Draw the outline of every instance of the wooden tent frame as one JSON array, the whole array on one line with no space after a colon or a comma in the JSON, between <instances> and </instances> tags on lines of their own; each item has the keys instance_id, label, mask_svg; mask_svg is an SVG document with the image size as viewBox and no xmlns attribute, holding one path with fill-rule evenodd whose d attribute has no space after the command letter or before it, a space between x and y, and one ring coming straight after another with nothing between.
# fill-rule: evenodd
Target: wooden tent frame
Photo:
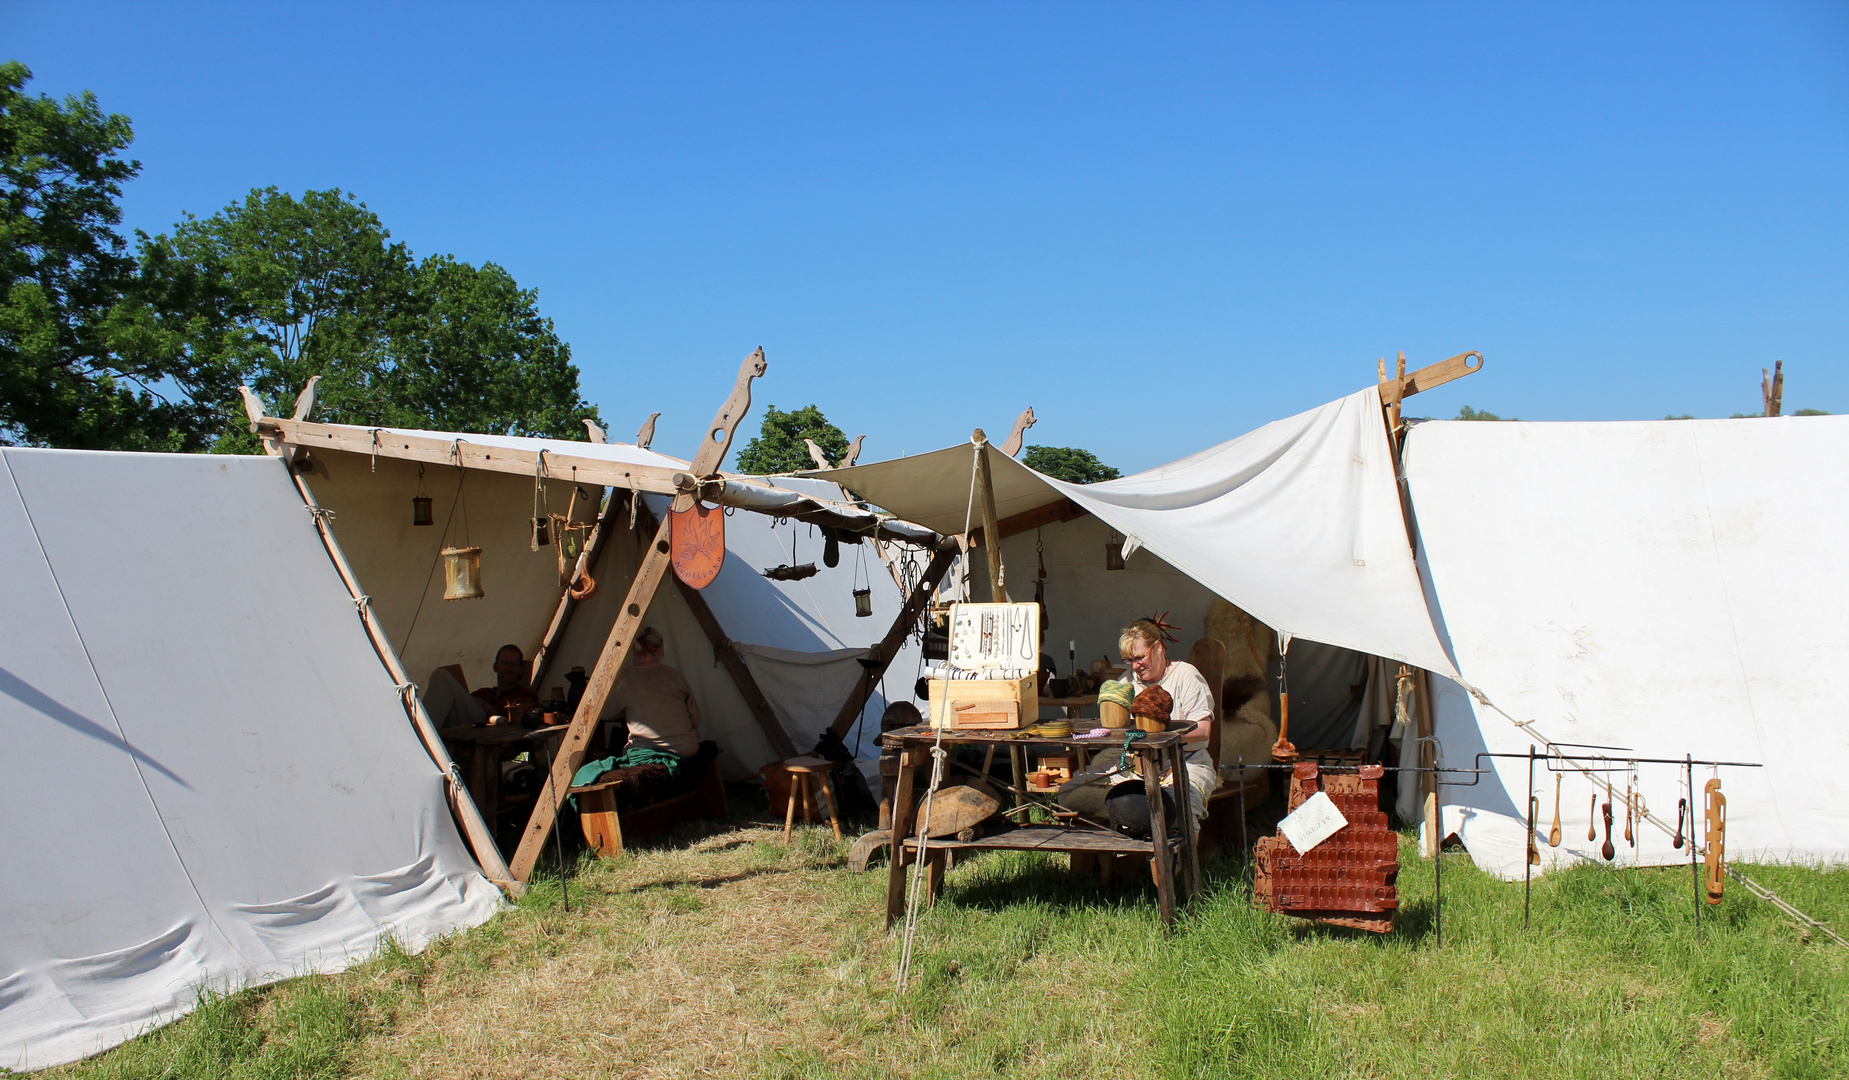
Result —
<instances>
[{"instance_id":1,"label":"wooden tent frame","mask_svg":"<svg viewBox=\"0 0 1849 1080\"><path fill-rule=\"evenodd\" d=\"M326 547L357 602L364 600L358 582L296 466L302 452L324 449L522 475L538 474L612 489L605 503L559 601L531 666L530 683L539 685L577 606L571 586L592 571L615 526L611 517L643 493L673 496L672 510L684 510L727 479L717 471L751 402L750 383L767 369L761 347L742 362L731 393L718 410L697 455L686 469L608 461L594 457L469 442L465 437L441 438L405 432L314 423L304 419L313 402L313 382L305 389L291 420L267 416L255 395L242 389L251 429L269 454L284 459L300 494L313 511ZM653 532L579 705L566 731L511 863L503 860L490 828L471 798L395 652L367 604L359 607L375 647L404 694L405 706L429 753L448 778L452 809L487 876L512 895L522 892L556 821L559 799L579 765L608 697L620 679L634 639L668 571L670 516L657 520L646 506L636 505L637 521ZM699 592L675 578L676 585L773 749L786 758L798 752L736 648ZM752 510L880 537L882 521L838 511L825 501L803 497L794 505ZM930 532L939 580L955 552L954 544ZM916 538L888 533L885 538L916 543Z\"/></svg>"}]
</instances>

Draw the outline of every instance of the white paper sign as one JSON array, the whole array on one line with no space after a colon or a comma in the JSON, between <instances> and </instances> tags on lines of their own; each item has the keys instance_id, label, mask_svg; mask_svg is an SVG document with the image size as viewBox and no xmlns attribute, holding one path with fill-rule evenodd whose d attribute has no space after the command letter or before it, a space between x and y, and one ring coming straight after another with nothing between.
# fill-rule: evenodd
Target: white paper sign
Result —
<instances>
[{"instance_id":1,"label":"white paper sign","mask_svg":"<svg viewBox=\"0 0 1849 1080\"><path fill-rule=\"evenodd\" d=\"M1279 823L1279 828L1300 855L1308 852L1346 826L1348 822L1339 809L1325 793L1318 791Z\"/></svg>"}]
</instances>

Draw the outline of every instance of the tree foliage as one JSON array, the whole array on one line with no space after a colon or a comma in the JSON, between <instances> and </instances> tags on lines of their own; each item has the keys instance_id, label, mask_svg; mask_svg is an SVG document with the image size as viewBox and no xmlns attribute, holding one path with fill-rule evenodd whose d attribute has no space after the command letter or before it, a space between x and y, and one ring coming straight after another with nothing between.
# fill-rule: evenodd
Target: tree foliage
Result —
<instances>
[{"instance_id":1,"label":"tree foliage","mask_svg":"<svg viewBox=\"0 0 1849 1080\"><path fill-rule=\"evenodd\" d=\"M839 463L847 452L849 442L842 430L830 423L814 404L784 412L768 405L758 433L735 457L735 467L738 472L760 475L812 470L816 466L802 441L806 438L814 441L831 463Z\"/></svg>"},{"instance_id":2,"label":"tree foliage","mask_svg":"<svg viewBox=\"0 0 1849 1080\"><path fill-rule=\"evenodd\" d=\"M140 163L119 157L134 139L128 117L102 113L92 93L68 97L63 102L23 92L32 73L19 62L0 63L0 442L92 448L183 449L199 446L204 417L191 403L170 401L157 389L173 372L145 357L118 357L110 341L111 316L135 285L136 263L119 232L121 184L139 174Z\"/></svg>"},{"instance_id":3,"label":"tree foliage","mask_svg":"<svg viewBox=\"0 0 1849 1080\"><path fill-rule=\"evenodd\" d=\"M1462 421L1515 421L1519 418L1511 417L1503 417L1488 411L1475 409L1465 404L1454 419Z\"/></svg>"},{"instance_id":4,"label":"tree foliage","mask_svg":"<svg viewBox=\"0 0 1849 1080\"><path fill-rule=\"evenodd\" d=\"M118 232L122 186L141 166L120 156L134 138L128 117L102 113L91 93L58 101L22 90L32 75L22 64L0 64L0 442L91 448L255 451L236 387L247 383L277 412L287 411L310 376L321 375L314 418L337 422L583 438L581 419L598 415L580 396L569 348L537 309L537 297L492 262L477 267L443 255L417 261L362 202L339 190L290 193L264 188L204 219L188 214L168 235L140 236L135 255Z\"/></svg>"},{"instance_id":5,"label":"tree foliage","mask_svg":"<svg viewBox=\"0 0 1849 1080\"><path fill-rule=\"evenodd\" d=\"M1031 445L1026 448L1021 459L1022 463L1042 474L1072 483L1087 484L1118 478L1120 474L1116 468L1106 465L1090 452L1079 448Z\"/></svg>"},{"instance_id":6,"label":"tree foliage","mask_svg":"<svg viewBox=\"0 0 1849 1080\"><path fill-rule=\"evenodd\" d=\"M321 375L314 416L328 422L582 438L581 418L598 415L578 394L578 371L550 321L538 313L535 291L522 289L504 269L490 262L478 268L445 255L417 262L362 202L337 190L293 196L270 187L204 220L188 216L172 234L144 242L142 263L151 301L141 309L159 346L183 354L190 392L220 412L230 448L245 449L236 385L245 382L276 409L286 407L310 376Z\"/></svg>"}]
</instances>

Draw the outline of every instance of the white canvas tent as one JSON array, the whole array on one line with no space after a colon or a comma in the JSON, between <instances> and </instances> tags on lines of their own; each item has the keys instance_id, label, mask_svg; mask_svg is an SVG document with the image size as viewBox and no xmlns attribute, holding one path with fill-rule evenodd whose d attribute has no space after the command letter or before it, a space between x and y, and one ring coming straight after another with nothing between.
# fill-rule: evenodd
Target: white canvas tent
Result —
<instances>
[{"instance_id":1,"label":"white canvas tent","mask_svg":"<svg viewBox=\"0 0 1849 1080\"><path fill-rule=\"evenodd\" d=\"M410 948L491 917L501 901L459 837L444 797L444 777L421 744L283 465L274 459L3 449L0 462L0 735L7 747L0 825L14 868L0 882L0 1067L31 1070L91 1054L189 1010L200 992L346 968L392 936Z\"/></svg>"},{"instance_id":2,"label":"white canvas tent","mask_svg":"<svg viewBox=\"0 0 1849 1080\"><path fill-rule=\"evenodd\" d=\"M1459 669L1496 708L1454 688L1436 702L1436 728L1450 765L1470 765L1479 749L1519 754L1543 740L1633 748L1637 755L1762 762L1765 769L1720 769L1729 815L1727 848L1732 858L1839 862L1849 855L1849 786L1841 774L1849 749L1842 704L1849 696L1849 568L1840 557L1849 523L1849 493L1839 469L1849 457L1849 417L1605 423L1421 423L1406 440L1405 463L1433 598ZM1465 824L1465 811L1523 815L1527 765L1495 760L1497 782L1444 790L1444 800L1461 808L1445 826ZM1590 780L1569 774L1561 807L1568 857L1586 857ZM1674 767L1640 766L1640 783L1653 812L1673 822L1681 782ZM1510 877L1521 876L1521 827L1471 845L1473 857ZM1644 829L1636 852L1619 843L1620 862L1655 863L1687 860L1658 829ZM1540 781L1543 817L1552 820L1553 782ZM1713 772L1697 769L1697 792Z\"/></svg>"},{"instance_id":3,"label":"white canvas tent","mask_svg":"<svg viewBox=\"0 0 1849 1080\"><path fill-rule=\"evenodd\" d=\"M1283 632L1430 670L1446 765L1472 767L1479 749L1525 752L1534 737L1632 747L1640 754L1765 762L1766 771L1729 771L1730 851L1761 858L1843 860L1843 783L1831 772L1846 746L1837 704L1849 695L1849 573L1832 560L1849 515L1833 464L1849 456L1849 418L1608 424L1430 423L1414 425L1405 447L1405 473L1423 552L1416 562L1399 503L1378 393L1371 388L1143 474L1089 486L1066 485L992 454L997 515L1006 520L1063 497L1203 586ZM961 532L967 517L972 452L967 445L831 474L875 504L940 531ZM1506 840L1510 815L1526 807L1526 767L1504 763L1474 788L1446 787L1447 828L1474 817L1485 865L1520 876L1522 825ZM1675 778L1659 771L1645 789L1651 810L1667 821L1675 816ZM1019 535L1007 552L1010 588L1017 592L1034 564ZM1687 858L1652 836L1628 861ZM1113 648L1118 618L1099 618L1088 653ZM1585 835L1586 780L1577 783L1579 837ZM1575 805L1562 807L1570 837ZM1113 594L1118 610L1136 601Z\"/></svg>"}]
</instances>

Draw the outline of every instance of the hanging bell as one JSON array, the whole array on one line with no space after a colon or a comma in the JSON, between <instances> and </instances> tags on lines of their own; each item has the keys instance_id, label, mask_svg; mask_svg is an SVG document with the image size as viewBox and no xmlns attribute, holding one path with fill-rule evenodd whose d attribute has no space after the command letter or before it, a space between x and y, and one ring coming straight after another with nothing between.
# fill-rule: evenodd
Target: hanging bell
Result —
<instances>
[{"instance_id":1,"label":"hanging bell","mask_svg":"<svg viewBox=\"0 0 1849 1080\"><path fill-rule=\"evenodd\" d=\"M481 549L477 547L446 548L441 551L445 570L445 600L481 598L484 594L481 583L480 558Z\"/></svg>"},{"instance_id":2,"label":"hanging bell","mask_svg":"<svg viewBox=\"0 0 1849 1080\"><path fill-rule=\"evenodd\" d=\"M872 616L871 589L867 587L853 590L856 617L868 617Z\"/></svg>"},{"instance_id":3,"label":"hanging bell","mask_svg":"<svg viewBox=\"0 0 1849 1080\"><path fill-rule=\"evenodd\" d=\"M429 495L420 494L413 497L413 526L433 526L432 507L432 499Z\"/></svg>"}]
</instances>

